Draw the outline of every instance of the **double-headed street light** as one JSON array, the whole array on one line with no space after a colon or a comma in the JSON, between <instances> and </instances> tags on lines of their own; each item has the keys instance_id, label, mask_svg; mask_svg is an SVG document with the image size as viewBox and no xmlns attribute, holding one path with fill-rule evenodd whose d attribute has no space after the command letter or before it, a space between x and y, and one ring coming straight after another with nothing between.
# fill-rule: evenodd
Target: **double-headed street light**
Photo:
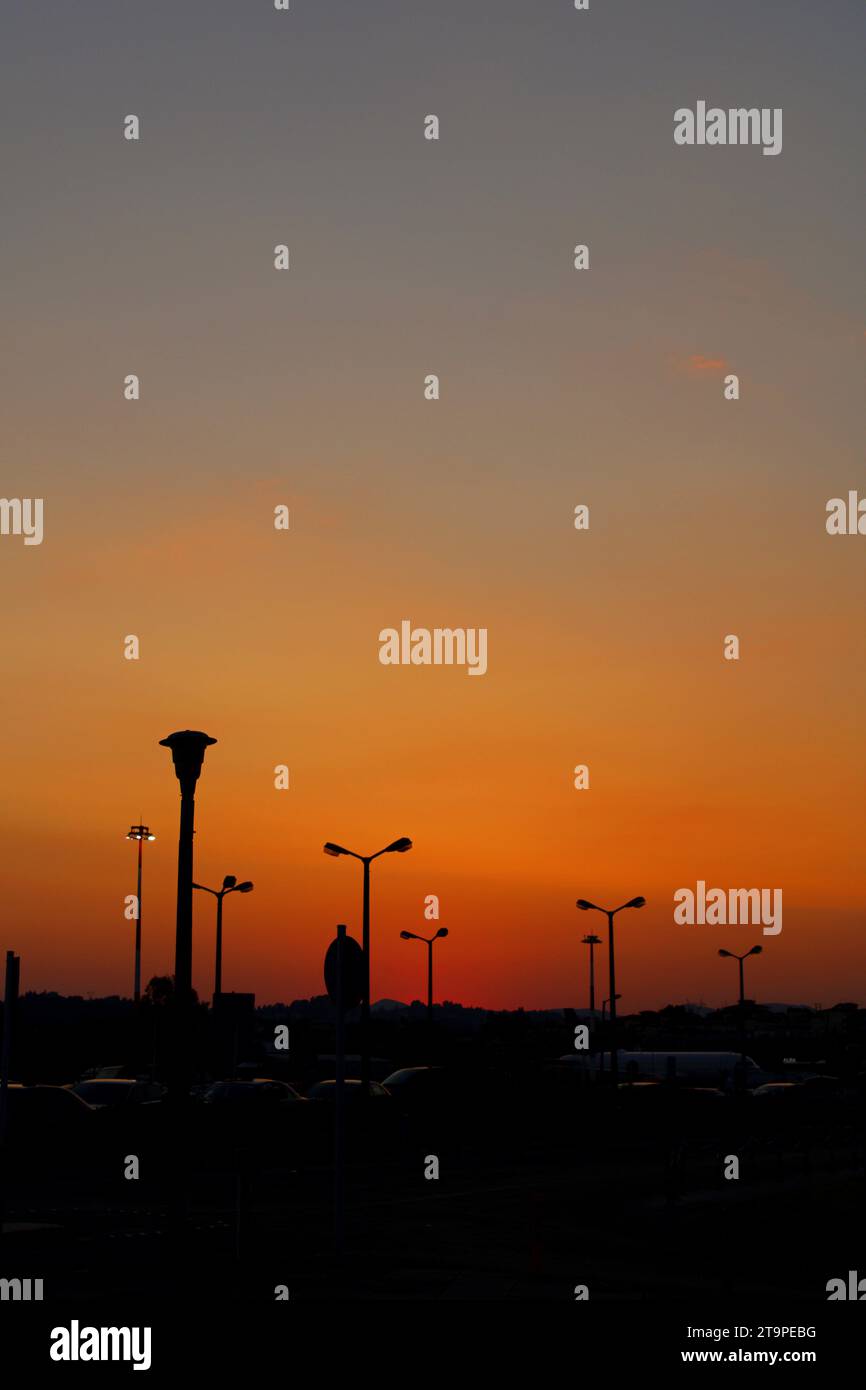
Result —
<instances>
[{"instance_id":1,"label":"double-headed street light","mask_svg":"<svg viewBox=\"0 0 866 1390\"><path fill-rule=\"evenodd\" d=\"M370 1009L370 863L385 853L404 853L412 849L412 841L406 837L401 837L374 854L367 856L362 855L331 842L325 842L324 853L333 857L345 856L354 857L363 863L362 947L364 959L364 992L361 1005L362 1039L362 1094L366 1097L369 1093L370 1071L369 1039Z\"/></svg>"},{"instance_id":2,"label":"double-headed street light","mask_svg":"<svg viewBox=\"0 0 866 1390\"><path fill-rule=\"evenodd\" d=\"M737 1083L741 1089L745 1084L745 1003L744 980L744 960L750 956L761 954L763 949L761 945L757 945L741 955L720 948L718 952L719 956L736 959L739 967L739 991L738 1026L740 1049L740 1071Z\"/></svg>"},{"instance_id":3,"label":"double-headed street light","mask_svg":"<svg viewBox=\"0 0 866 1390\"><path fill-rule=\"evenodd\" d=\"M628 908L642 908L646 902L645 897L639 896L612 910L602 908L584 899L577 900L576 905L579 910L597 910L608 917L609 936L608 941L609 949L610 1028L611 1032L610 1046L612 1083L615 1089L618 1082L618 1063L616 1029L617 1024L615 970L614 937L614 918L617 913Z\"/></svg>"},{"instance_id":4,"label":"double-headed street light","mask_svg":"<svg viewBox=\"0 0 866 1390\"><path fill-rule=\"evenodd\" d=\"M134 966L134 1001L137 1005L140 1001L141 987L141 910L142 888L142 845L144 841L152 841L156 838L145 824L131 825L126 838L138 842L137 865L137 903Z\"/></svg>"},{"instance_id":5,"label":"double-headed street light","mask_svg":"<svg viewBox=\"0 0 866 1390\"><path fill-rule=\"evenodd\" d=\"M718 952L718 956L737 959L739 967L739 1003L741 1010L745 1004L744 986L744 960L750 956L762 953L763 949L761 945L757 945L741 955L720 948Z\"/></svg>"},{"instance_id":6,"label":"double-headed street light","mask_svg":"<svg viewBox=\"0 0 866 1390\"><path fill-rule=\"evenodd\" d=\"M236 876L226 875L220 890L216 890L194 882L192 888L201 891L206 891L217 898L215 975L214 1000L221 994L222 940L222 915L223 897L232 892L248 893L253 890L254 885L250 880L238 884Z\"/></svg>"},{"instance_id":7,"label":"double-headed street light","mask_svg":"<svg viewBox=\"0 0 866 1390\"><path fill-rule=\"evenodd\" d=\"M425 943L428 948L428 1023L432 1037L433 1017L433 942L437 939L446 937L448 933L447 928L440 928L430 939L405 930L400 932L400 937L405 940L414 939Z\"/></svg>"}]
</instances>

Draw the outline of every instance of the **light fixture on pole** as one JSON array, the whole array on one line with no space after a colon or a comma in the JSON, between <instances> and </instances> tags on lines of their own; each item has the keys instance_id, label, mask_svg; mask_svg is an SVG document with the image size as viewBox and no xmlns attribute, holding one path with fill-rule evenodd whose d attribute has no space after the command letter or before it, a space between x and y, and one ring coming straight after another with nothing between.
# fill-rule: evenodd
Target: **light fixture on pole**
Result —
<instances>
[{"instance_id":1,"label":"light fixture on pole","mask_svg":"<svg viewBox=\"0 0 866 1390\"><path fill-rule=\"evenodd\" d=\"M369 1094L370 1072L370 865L373 860L386 853L404 853L412 849L412 841L406 837L401 837L374 854L365 856L331 842L326 842L323 847L324 853L332 857L347 856L358 859L363 865L362 936L362 947L364 959L365 986L361 1009L362 1053L361 1057L362 1095L366 1098Z\"/></svg>"},{"instance_id":2,"label":"light fixture on pole","mask_svg":"<svg viewBox=\"0 0 866 1390\"><path fill-rule=\"evenodd\" d=\"M236 876L226 875L220 890L216 890L194 882L191 887L195 890L208 892L217 899L214 1001L221 993L222 953L222 909L224 897L232 892L248 893L253 890L254 885L250 880L238 884Z\"/></svg>"},{"instance_id":3,"label":"light fixture on pole","mask_svg":"<svg viewBox=\"0 0 866 1390\"><path fill-rule=\"evenodd\" d=\"M156 838L145 824L131 825L126 838L138 842L137 863L137 901L134 967L134 1001L137 1005L140 1001L141 989L141 940L142 864L142 846L144 841L152 841Z\"/></svg>"},{"instance_id":4,"label":"light fixture on pole","mask_svg":"<svg viewBox=\"0 0 866 1390\"><path fill-rule=\"evenodd\" d=\"M719 949L718 954L721 957L733 958L738 961L739 969L739 1003L741 1010L745 1004L744 987L744 962L749 956L761 954L763 949L761 945L757 945L741 955L732 952L725 949Z\"/></svg>"},{"instance_id":5,"label":"light fixture on pole","mask_svg":"<svg viewBox=\"0 0 866 1390\"><path fill-rule=\"evenodd\" d=\"M602 908L584 899L577 900L576 905L579 910L596 910L608 917L609 938L608 936L609 952L610 1024L611 1032L610 1048L612 1084L615 1088L618 1083L618 1063L616 1029L617 1023L615 971L614 932L614 917L620 911L631 908L639 909L645 906L646 900L643 896L637 896L613 910Z\"/></svg>"},{"instance_id":6,"label":"light fixture on pole","mask_svg":"<svg viewBox=\"0 0 866 1390\"><path fill-rule=\"evenodd\" d=\"M447 928L440 928L430 939L405 930L400 932L400 937L405 940L414 939L426 943L428 950L428 1024L432 1037L433 1017L433 942L437 939L446 937L448 933Z\"/></svg>"},{"instance_id":7,"label":"light fixture on pole","mask_svg":"<svg viewBox=\"0 0 866 1390\"><path fill-rule=\"evenodd\" d=\"M745 1083L745 1004L744 981L744 960L750 956L761 954L763 949L761 945L757 945L741 955L719 948L718 956L725 958L732 958L737 960L739 968L739 987L738 1026L740 1049L740 1071L738 1079L738 1086L743 1087Z\"/></svg>"}]
</instances>

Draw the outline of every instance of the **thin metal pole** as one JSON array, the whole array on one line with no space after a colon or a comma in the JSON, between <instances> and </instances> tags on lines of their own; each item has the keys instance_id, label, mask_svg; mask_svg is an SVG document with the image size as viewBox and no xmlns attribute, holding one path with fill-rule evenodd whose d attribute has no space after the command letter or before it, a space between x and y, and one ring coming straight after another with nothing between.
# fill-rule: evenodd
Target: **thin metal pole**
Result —
<instances>
[{"instance_id":1,"label":"thin metal pole","mask_svg":"<svg viewBox=\"0 0 866 1390\"><path fill-rule=\"evenodd\" d=\"M362 926L362 947L364 959L364 994L362 1002L361 1023L361 1060L362 1100L369 1096L370 1072L370 995L371 979L370 956L370 859L363 858L363 903Z\"/></svg>"},{"instance_id":2,"label":"thin metal pole","mask_svg":"<svg viewBox=\"0 0 866 1390\"><path fill-rule=\"evenodd\" d=\"M138 841L137 889L137 908L135 938L134 987L134 1001L137 1005L140 1001L141 987L141 925L142 903L142 850L143 846L142 837L139 832Z\"/></svg>"},{"instance_id":3,"label":"thin metal pole","mask_svg":"<svg viewBox=\"0 0 866 1390\"><path fill-rule=\"evenodd\" d=\"M610 1027L611 1031L610 1046L612 1085L615 1091L618 1084L617 1016L616 1003L615 960L614 947L614 911L609 911L607 915L609 924L609 972L610 994Z\"/></svg>"},{"instance_id":4,"label":"thin metal pole","mask_svg":"<svg viewBox=\"0 0 866 1390\"><path fill-rule=\"evenodd\" d=\"M335 1177L334 1200L335 1246L338 1254L342 1253L344 1241L345 1197L345 1114L344 1110L345 1090L345 1039L343 997L343 958L345 946L346 925L337 925L336 983L335 988L336 1020L336 1070L334 1171Z\"/></svg>"},{"instance_id":5,"label":"thin metal pole","mask_svg":"<svg viewBox=\"0 0 866 1390\"><path fill-rule=\"evenodd\" d=\"M429 1063L432 1067L434 1060L434 1030L433 1007L433 945L435 938L431 938L427 943L428 949L428 1005L427 1009L428 1021L428 1041L427 1046Z\"/></svg>"},{"instance_id":6,"label":"thin metal pole","mask_svg":"<svg viewBox=\"0 0 866 1390\"><path fill-rule=\"evenodd\" d=\"M10 949L6 955L2 1049L0 1061L0 1239L2 1235L6 1201L6 1144L8 1125L8 1087L12 1045L13 1019L18 998L20 959Z\"/></svg>"},{"instance_id":7,"label":"thin metal pole","mask_svg":"<svg viewBox=\"0 0 866 1390\"><path fill-rule=\"evenodd\" d=\"M744 957L738 957L740 988L740 993L738 1014L739 1030L740 1056L739 1083L737 1089L741 1090L745 1089L745 1034Z\"/></svg>"},{"instance_id":8,"label":"thin metal pole","mask_svg":"<svg viewBox=\"0 0 866 1390\"><path fill-rule=\"evenodd\" d=\"M8 1087L12 1045L13 1019L18 996L20 964L20 960L11 949L6 954L2 1048L2 1062L0 1062L0 1143L5 1139L8 1115Z\"/></svg>"},{"instance_id":9,"label":"thin metal pole","mask_svg":"<svg viewBox=\"0 0 866 1390\"><path fill-rule=\"evenodd\" d=\"M221 994L222 935L222 924L223 892L221 891L216 894L217 902L216 937L215 980L215 998Z\"/></svg>"}]
</instances>

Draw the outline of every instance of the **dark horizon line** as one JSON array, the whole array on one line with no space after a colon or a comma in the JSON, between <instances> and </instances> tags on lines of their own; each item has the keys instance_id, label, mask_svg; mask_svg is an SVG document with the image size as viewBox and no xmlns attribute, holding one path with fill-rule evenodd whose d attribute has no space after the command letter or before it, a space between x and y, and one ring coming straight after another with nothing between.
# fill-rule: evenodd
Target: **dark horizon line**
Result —
<instances>
[{"instance_id":1,"label":"dark horizon line","mask_svg":"<svg viewBox=\"0 0 866 1390\"><path fill-rule=\"evenodd\" d=\"M496 1007L477 1004L465 1004L458 1000L445 999L434 1003L434 1009L449 1008L485 1014L523 1013L528 1014L595 1014L601 1016L602 1009L591 1010L587 1005L569 1005ZM841 999L830 1005L780 1000L763 1001L748 997L744 1003L750 1007L770 1010L805 1009L812 1013L823 1013L855 1009L859 1011L866 1009L866 1005L857 1000ZM19 999L51 997L61 1000L95 1003L115 1001L132 1005L136 1003L131 995L113 993L100 995L74 993L66 994L54 989L28 989L20 994ZM667 1009L699 1010L711 1013L738 1008L738 1000L715 1005L689 1001L668 1003L619 1014L620 1019L638 1017L642 1014L662 1012ZM327 993L287 1001L277 1000L254 1004L255 1012L273 1009L290 1009L298 1005L313 1005L330 1001ZM372 1010L381 1005L392 1005L397 1010L418 1008L426 1012L428 1003L419 999L407 1001L384 997L370 1002ZM223 991L224 996L248 997L249 991ZM213 996L200 996L198 1003L211 1006Z\"/></svg>"}]
</instances>

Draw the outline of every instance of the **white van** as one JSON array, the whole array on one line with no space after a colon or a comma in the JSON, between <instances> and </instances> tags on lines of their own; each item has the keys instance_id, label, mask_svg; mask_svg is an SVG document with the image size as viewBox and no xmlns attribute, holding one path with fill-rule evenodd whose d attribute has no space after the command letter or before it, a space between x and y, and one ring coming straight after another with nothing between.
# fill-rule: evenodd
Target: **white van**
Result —
<instances>
[{"instance_id":1,"label":"white van","mask_svg":"<svg viewBox=\"0 0 866 1390\"><path fill-rule=\"evenodd\" d=\"M741 1053L733 1051L620 1051L618 1055L619 1081L656 1079L661 1081L672 1079L691 1085L718 1087L728 1089L734 1088L736 1072L741 1064ZM610 1070L610 1054L599 1052L592 1056L576 1053L563 1055L559 1061L578 1065L592 1073ZM773 1076L759 1067L750 1056L742 1058L745 1068L745 1087L751 1089L771 1081Z\"/></svg>"}]
</instances>

